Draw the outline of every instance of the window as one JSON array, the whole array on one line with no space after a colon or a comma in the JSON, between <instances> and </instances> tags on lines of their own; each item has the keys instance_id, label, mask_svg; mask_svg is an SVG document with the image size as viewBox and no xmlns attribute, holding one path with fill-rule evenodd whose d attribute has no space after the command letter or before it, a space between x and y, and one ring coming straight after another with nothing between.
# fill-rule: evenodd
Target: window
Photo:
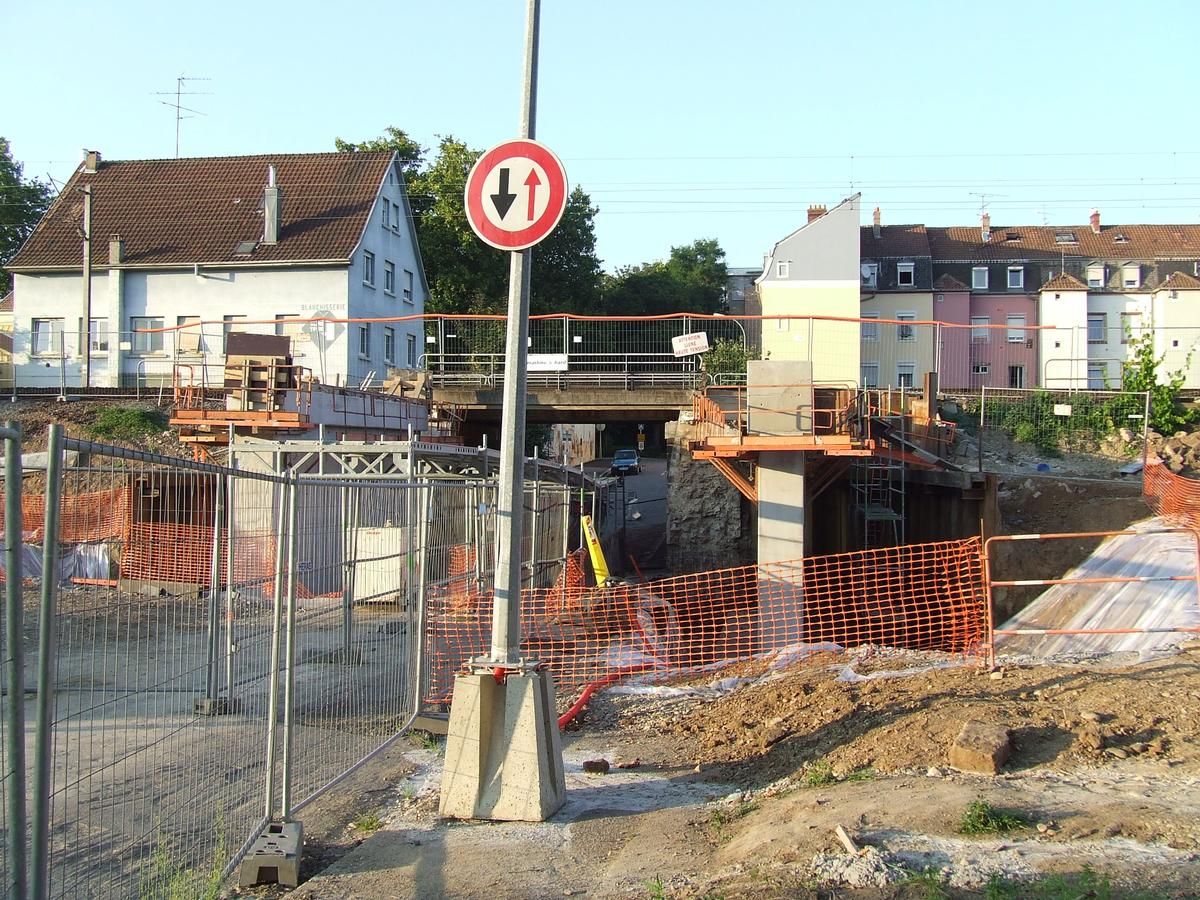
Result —
<instances>
[{"instance_id":1,"label":"window","mask_svg":"<svg viewBox=\"0 0 1200 900\"><path fill-rule=\"evenodd\" d=\"M972 268L972 289L977 290L988 290L988 270L986 266L978 266Z\"/></svg>"},{"instance_id":2,"label":"window","mask_svg":"<svg viewBox=\"0 0 1200 900\"><path fill-rule=\"evenodd\" d=\"M785 261L783 262L778 262L776 269L776 277L781 278L790 278L790 262Z\"/></svg>"},{"instance_id":3,"label":"window","mask_svg":"<svg viewBox=\"0 0 1200 900\"><path fill-rule=\"evenodd\" d=\"M391 207L389 201L385 198L381 200L381 218L382 226L386 229L391 229L390 214Z\"/></svg>"},{"instance_id":4,"label":"window","mask_svg":"<svg viewBox=\"0 0 1200 900\"><path fill-rule=\"evenodd\" d=\"M407 336L407 363L410 368L416 368L417 362L417 340L416 336L411 334Z\"/></svg>"},{"instance_id":5,"label":"window","mask_svg":"<svg viewBox=\"0 0 1200 900\"><path fill-rule=\"evenodd\" d=\"M89 353L103 353L109 350L108 322L106 318L92 318L90 322L89 334L84 336L82 319L79 320L80 336L80 347L85 341L89 341Z\"/></svg>"},{"instance_id":6,"label":"window","mask_svg":"<svg viewBox=\"0 0 1200 900\"><path fill-rule=\"evenodd\" d=\"M874 263L864 263L860 265L860 271L861 285L864 287L874 288L877 286L878 272L878 264Z\"/></svg>"},{"instance_id":7,"label":"window","mask_svg":"<svg viewBox=\"0 0 1200 900\"><path fill-rule=\"evenodd\" d=\"M1196 261L1193 265L1193 276L1200 276L1200 261Z\"/></svg>"},{"instance_id":8,"label":"window","mask_svg":"<svg viewBox=\"0 0 1200 900\"><path fill-rule=\"evenodd\" d=\"M411 270L403 270L404 279L402 300L407 303L413 303L414 274Z\"/></svg>"},{"instance_id":9,"label":"window","mask_svg":"<svg viewBox=\"0 0 1200 900\"><path fill-rule=\"evenodd\" d=\"M1020 290L1024 288L1024 266L1009 266L1007 270L1007 275L1008 279L1007 284L1009 290Z\"/></svg>"},{"instance_id":10,"label":"window","mask_svg":"<svg viewBox=\"0 0 1200 900\"><path fill-rule=\"evenodd\" d=\"M1014 389L1020 389L1024 388L1025 374L1025 367L1020 365L1010 365L1008 368L1008 387Z\"/></svg>"},{"instance_id":11,"label":"window","mask_svg":"<svg viewBox=\"0 0 1200 900\"><path fill-rule=\"evenodd\" d=\"M861 363L860 368L861 384L864 389L878 387L878 376L879 368L878 363Z\"/></svg>"},{"instance_id":12,"label":"window","mask_svg":"<svg viewBox=\"0 0 1200 900\"><path fill-rule=\"evenodd\" d=\"M1007 326L1007 342L1011 344L1014 343L1020 344L1025 342L1025 331L1026 317L1023 315L1011 315L1006 318Z\"/></svg>"},{"instance_id":13,"label":"window","mask_svg":"<svg viewBox=\"0 0 1200 900\"><path fill-rule=\"evenodd\" d=\"M1122 268L1122 283L1124 288L1129 289L1135 289L1141 286L1140 271L1140 265L1136 264L1127 265Z\"/></svg>"},{"instance_id":14,"label":"window","mask_svg":"<svg viewBox=\"0 0 1200 900\"><path fill-rule=\"evenodd\" d=\"M364 251L363 256L363 283L372 287L375 287L375 255L368 251Z\"/></svg>"},{"instance_id":15,"label":"window","mask_svg":"<svg viewBox=\"0 0 1200 900\"><path fill-rule=\"evenodd\" d=\"M897 363L897 386L903 388L910 388L914 386L915 363Z\"/></svg>"},{"instance_id":16,"label":"window","mask_svg":"<svg viewBox=\"0 0 1200 900\"><path fill-rule=\"evenodd\" d=\"M241 332L244 330L240 326L246 319L246 315L223 315L222 338L222 353L228 353L228 337L231 332Z\"/></svg>"},{"instance_id":17,"label":"window","mask_svg":"<svg viewBox=\"0 0 1200 900\"><path fill-rule=\"evenodd\" d=\"M392 226L391 224L392 231L398 233L400 224L400 212L398 203L393 203L392 206Z\"/></svg>"},{"instance_id":18,"label":"window","mask_svg":"<svg viewBox=\"0 0 1200 900\"><path fill-rule=\"evenodd\" d=\"M143 354L162 353L164 343L162 330L147 332L141 329L160 329L164 327L163 317L131 317L130 322L131 331L133 331L133 352Z\"/></svg>"},{"instance_id":19,"label":"window","mask_svg":"<svg viewBox=\"0 0 1200 900\"><path fill-rule=\"evenodd\" d=\"M383 331L383 359L386 364L393 365L395 362L395 329L392 327L385 327Z\"/></svg>"},{"instance_id":20,"label":"window","mask_svg":"<svg viewBox=\"0 0 1200 900\"><path fill-rule=\"evenodd\" d=\"M178 355L199 355L202 351L201 317L197 316L177 316L176 324L180 326L176 333L176 351Z\"/></svg>"},{"instance_id":21,"label":"window","mask_svg":"<svg viewBox=\"0 0 1200 900\"><path fill-rule=\"evenodd\" d=\"M1077 243L1075 232L1065 231L1058 231L1055 235L1055 242L1058 244L1073 244Z\"/></svg>"},{"instance_id":22,"label":"window","mask_svg":"<svg viewBox=\"0 0 1200 900\"><path fill-rule=\"evenodd\" d=\"M1127 344L1132 339L1136 340L1141 334L1141 311L1120 312L1122 333L1121 336L1121 344Z\"/></svg>"},{"instance_id":23,"label":"window","mask_svg":"<svg viewBox=\"0 0 1200 900\"><path fill-rule=\"evenodd\" d=\"M1088 344L1102 344L1107 343L1107 317L1106 313L1089 313L1087 318L1088 330Z\"/></svg>"},{"instance_id":24,"label":"window","mask_svg":"<svg viewBox=\"0 0 1200 900\"><path fill-rule=\"evenodd\" d=\"M1093 363L1089 362L1087 368L1088 388L1092 390L1102 390L1106 387L1107 377L1107 365L1104 363Z\"/></svg>"},{"instance_id":25,"label":"window","mask_svg":"<svg viewBox=\"0 0 1200 900\"><path fill-rule=\"evenodd\" d=\"M370 338L370 324L362 324L358 326L358 351L360 358L366 359L370 357L370 351L371 347Z\"/></svg>"},{"instance_id":26,"label":"window","mask_svg":"<svg viewBox=\"0 0 1200 900\"><path fill-rule=\"evenodd\" d=\"M899 263L897 266L897 285L902 288L914 286L915 263Z\"/></svg>"},{"instance_id":27,"label":"window","mask_svg":"<svg viewBox=\"0 0 1200 900\"><path fill-rule=\"evenodd\" d=\"M915 341L915 330L913 325L907 324L901 324L897 326L897 339L900 341ZM898 312L895 317L901 322L910 322L915 320L915 313L907 312Z\"/></svg>"},{"instance_id":28,"label":"window","mask_svg":"<svg viewBox=\"0 0 1200 900\"><path fill-rule=\"evenodd\" d=\"M1102 265L1087 266L1087 284L1089 288L1104 288L1106 281L1106 267Z\"/></svg>"},{"instance_id":29,"label":"window","mask_svg":"<svg viewBox=\"0 0 1200 900\"><path fill-rule=\"evenodd\" d=\"M879 338L879 330L877 322L871 322L863 321L861 324L861 340L867 342L878 342ZM878 319L879 313L864 313L860 313L861 319Z\"/></svg>"},{"instance_id":30,"label":"window","mask_svg":"<svg viewBox=\"0 0 1200 900\"><path fill-rule=\"evenodd\" d=\"M972 366L972 376L984 376L988 375L990 370L988 364L977 364Z\"/></svg>"},{"instance_id":31,"label":"window","mask_svg":"<svg viewBox=\"0 0 1200 900\"><path fill-rule=\"evenodd\" d=\"M390 261L385 261L384 268L384 290L386 294L395 296L395 264Z\"/></svg>"},{"instance_id":32,"label":"window","mask_svg":"<svg viewBox=\"0 0 1200 900\"><path fill-rule=\"evenodd\" d=\"M57 355L63 351L62 337L64 320L60 318L32 319L32 355Z\"/></svg>"},{"instance_id":33,"label":"window","mask_svg":"<svg viewBox=\"0 0 1200 900\"><path fill-rule=\"evenodd\" d=\"M990 321L988 316L973 316L970 318L971 330L971 343L984 344L989 343L990 337L990 331L987 327Z\"/></svg>"}]
</instances>

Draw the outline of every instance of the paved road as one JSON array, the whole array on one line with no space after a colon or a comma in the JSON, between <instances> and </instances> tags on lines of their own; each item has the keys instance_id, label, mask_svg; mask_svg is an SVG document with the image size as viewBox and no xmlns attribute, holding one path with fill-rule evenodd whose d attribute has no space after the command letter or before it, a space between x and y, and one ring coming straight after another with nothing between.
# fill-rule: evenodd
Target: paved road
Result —
<instances>
[{"instance_id":1,"label":"paved road","mask_svg":"<svg viewBox=\"0 0 1200 900\"><path fill-rule=\"evenodd\" d=\"M641 457L641 474L625 476L626 508L626 555L632 555L638 568L643 570L664 568L666 559L667 509L666 500L668 485L667 459ZM584 464L588 470L606 472L611 464L611 458L603 458ZM622 562L621 571L630 567L626 558Z\"/></svg>"}]
</instances>

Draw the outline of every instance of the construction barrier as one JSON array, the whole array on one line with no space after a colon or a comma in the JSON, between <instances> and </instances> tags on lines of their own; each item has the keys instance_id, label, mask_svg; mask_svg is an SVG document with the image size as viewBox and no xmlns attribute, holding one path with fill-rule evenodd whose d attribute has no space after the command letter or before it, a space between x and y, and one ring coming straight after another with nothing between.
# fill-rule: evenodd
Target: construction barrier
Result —
<instances>
[{"instance_id":1,"label":"construction barrier","mask_svg":"<svg viewBox=\"0 0 1200 900\"><path fill-rule=\"evenodd\" d=\"M1156 456L1149 456L1144 467L1143 495L1146 502L1155 513L1170 522L1187 528L1200 529L1200 480L1183 477L1170 471L1164 462Z\"/></svg>"},{"instance_id":2,"label":"construction barrier","mask_svg":"<svg viewBox=\"0 0 1200 900\"><path fill-rule=\"evenodd\" d=\"M522 654L545 662L553 671L564 706L587 684L619 674L640 674L658 681L681 679L798 645L879 645L964 654L978 654L986 644L987 612L979 539L893 547L692 574L635 584L584 587L570 569L556 587L521 592ZM431 663L426 704L449 703L453 676L465 660L485 654L490 640L492 600L490 593L477 593L466 606L461 597L430 597L426 615L426 654Z\"/></svg>"},{"instance_id":3,"label":"construction barrier","mask_svg":"<svg viewBox=\"0 0 1200 900\"><path fill-rule=\"evenodd\" d=\"M1058 653L1121 649L1105 642L1083 642L1082 637L1200 633L1200 532L1187 527L1166 529L993 536L984 543L984 565L988 602L988 663L995 666L997 638L1039 639L1017 646L1016 650L1048 657ZM1083 564L1062 577L1033 579L997 579L995 548L1003 543L1098 539L1105 541ZM1034 603L1024 608L1015 618L1015 627L996 627L993 621L995 588L1047 587ZM1039 640L1057 637L1068 640L1048 642Z\"/></svg>"}]
</instances>

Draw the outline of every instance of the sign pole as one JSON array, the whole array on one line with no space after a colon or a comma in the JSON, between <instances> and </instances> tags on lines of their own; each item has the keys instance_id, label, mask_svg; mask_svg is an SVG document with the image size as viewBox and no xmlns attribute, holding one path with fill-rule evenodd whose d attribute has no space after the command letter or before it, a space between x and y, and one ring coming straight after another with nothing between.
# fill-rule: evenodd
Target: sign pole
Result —
<instances>
[{"instance_id":1,"label":"sign pole","mask_svg":"<svg viewBox=\"0 0 1200 900\"><path fill-rule=\"evenodd\" d=\"M528 248L511 254L506 334L506 354L501 437L497 533L498 542L493 612L491 661L499 666L515 664L519 660L520 628L519 615L524 496L523 490L528 338L528 319L530 304L532 250ZM541 0L528 0L520 138L535 138L538 38Z\"/></svg>"}]
</instances>

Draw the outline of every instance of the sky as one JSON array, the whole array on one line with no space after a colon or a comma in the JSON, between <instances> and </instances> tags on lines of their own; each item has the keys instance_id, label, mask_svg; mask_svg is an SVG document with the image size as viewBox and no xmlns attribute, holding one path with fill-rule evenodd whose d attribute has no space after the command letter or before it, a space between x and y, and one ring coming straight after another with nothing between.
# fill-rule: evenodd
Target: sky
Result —
<instances>
[{"instance_id":1,"label":"sky","mask_svg":"<svg viewBox=\"0 0 1200 900\"><path fill-rule=\"evenodd\" d=\"M833 204L861 190L864 225L879 205L884 223L973 224L986 204L994 228L1010 224L1084 224L1095 206L1106 223L1200 222L1200 131L1193 55L1173 35L1193 34L1200 23L1200 3L1151 0L1133 5L1102 0L991 4L915 0L820 0L542 0L536 137L563 159L571 186L580 185L595 204L598 252L607 271L667 257L672 247L715 237L733 266L760 266L764 252L805 222L808 204ZM428 148L449 134L480 150L518 135L527 0L399 0L337 4L307 0L177 4L124 0L118 10L67 0L1 3L0 128L28 176L66 181L87 146L112 159L174 157L176 77L186 74L184 105L201 113L180 122L181 156L332 151L334 139L365 140L394 125Z\"/></svg>"}]
</instances>

